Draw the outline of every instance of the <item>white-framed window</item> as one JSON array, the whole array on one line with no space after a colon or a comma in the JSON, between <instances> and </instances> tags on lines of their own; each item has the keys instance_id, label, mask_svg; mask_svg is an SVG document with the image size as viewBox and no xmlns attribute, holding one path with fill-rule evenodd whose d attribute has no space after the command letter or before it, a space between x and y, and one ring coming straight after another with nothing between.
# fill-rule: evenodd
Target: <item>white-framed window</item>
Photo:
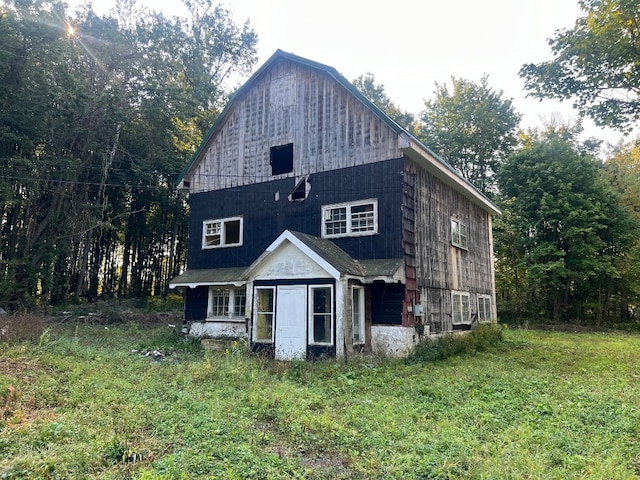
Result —
<instances>
[{"instance_id":1,"label":"white-framed window","mask_svg":"<svg viewBox=\"0 0 640 480\"><path fill-rule=\"evenodd\" d=\"M222 318L220 317L232 318L237 317L244 318L245 314L246 296L246 292L245 288L215 287L209 287L208 296L207 318Z\"/></svg>"},{"instance_id":2,"label":"white-framed window","mask_svg":"<svg viewBox=\"0 0 640 480\"><path fill-rule=\"evenodd\" d=\"M253 335L254 341L264 343L272 343L274 339L274 331L275 305L275 287L255 287L254 303L255 319L253 329Z\"/></svg>"},{"instance_id":3,"label":"white-framed window","mask_svg":"<svg viewBox=\"0 0 640 480\"><path fill-rule=\"evenodd\" d=\"M316 345L333 345L333 287L330 285L311 285L309 288L309 343Z\"/></svg>"},{"instance_id":4,"label":"white-framed window","mask_svg":"<svg viewBox=\"0 0 640 480\"><path fill-rule=\"evenodd\" d=\"M331 238L351 236L373 235L378 233L378 210L377 199L368 199L359 201L327 205L322 207L322 237L327 238Z\"/></svg>"},{"instance_id":5,"label":"white-framed window","mask_svg":"<svg viewBox=\"0 0 640 480\"><path fill-rule=\"evenodd\" d=\"M241 246L243 241L243 218L240 216L211 220L206 220L203 222L202 243L202 248L217 248Z\"/></svg>"},{"instance_id":6,"label":"white-framed window","mask_svg":"<svg viewBox=\"0 0 640 480\"><path fill-rule=\"evenodd\" d=\"M468 241L469 233L468 226L460 221L452 217L451 222L451 239L452 245L465 249L468 249Z\"/></svg>"},{"instance_id":7,"label":"white-framed window","mask_svg":"<svg viewBox=\"0 0 640 480\"><path fill-rule=\"evenodd\" d=\"M477 299L478 303L478 322L485 322L489 321L493 319L491 306L492 304L491 296L487 295L478 295Z\"/></svg>"},{"instance_id":8,"label":"white-framed window","mask_svg":"<svg viewBox=\"0 0 640 480\"><path fill-rule=\"evenodd\" d=\"M365 292L363 286L352 286L352 318L353 340L353 345L361 345L365 343Z\"/></svg>"},{"instance_id":9,"label":"white-framed window","mask_svg":"<svg viewBox=\"0 0 640 480\"><path fill-rule=\"evenodd\" d=\"M452 319L454 325L467 324L471 324L470 299L470 295L466 292L462 292L452 291Z\"/></svg>"}]
</instances>

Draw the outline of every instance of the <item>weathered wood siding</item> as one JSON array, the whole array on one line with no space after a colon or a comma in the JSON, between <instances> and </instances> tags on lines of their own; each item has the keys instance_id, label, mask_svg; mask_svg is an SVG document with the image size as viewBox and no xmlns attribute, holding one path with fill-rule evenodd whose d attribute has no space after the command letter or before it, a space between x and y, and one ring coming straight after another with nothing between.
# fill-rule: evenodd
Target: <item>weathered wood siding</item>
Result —
<instances>
[{"instance_id":1,"label":"weathered wood siding","mask_svg":"<svg viewBox=\"0 0 640 480\"><path fill-rule=\"evenodd\" d=\"M236 99L185 178L191 184L190 191L195 193L222 189L267 181L279 178L295 177L401 157L397 134L348 90L328 74L302 65L282 60L266 71L242 97ZM271 176L270 147L293 143L293 173Z\"/></svg>"},{"instance_id":2,"label":"weathered wood siding","mask_svg":"<svg viewBox=\"0 0 640 480\"><path fill-rule=\"evenodd\" d=\"M403 242L407 267L411 267L410 262L415 262L417 287L422 304L427 306L423 318L431 327L432 332L449 331L453 328L451 314L451 292L455 290L470 293L470 304L472 316L477 314L477 294L493 295L494 284L492 267L490 214L461 194L445 184L411 160L407 159L404 170L403 229ZM458 219L469 227L469 250L452 246L451 240L451 218ZM409 290L409 279L407 279L407 290Z\"/></svg>"}]
</instances>

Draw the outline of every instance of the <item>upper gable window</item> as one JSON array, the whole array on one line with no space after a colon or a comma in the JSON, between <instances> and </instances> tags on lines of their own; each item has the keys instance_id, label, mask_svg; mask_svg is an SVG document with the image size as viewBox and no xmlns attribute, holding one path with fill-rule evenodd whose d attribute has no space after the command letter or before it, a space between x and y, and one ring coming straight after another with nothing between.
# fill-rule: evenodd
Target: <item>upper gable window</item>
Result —
<instances>
[{"instance_id":1,"label":"upper gable window","mask_svg":"<svg viewBox=\"0 0 640 480\"><path fill-rule=\"evenodd\" d=\"M293 172L293 143L289 143L289 144L271 147L270 152L270 162L272 171L271 175L278 175Z\"/></svg>"},{"instance_id":2,"label":"upper gable window","mask_svg":"<svg viewBox=\"0 0 640 480\"><path fill-rule=\"evenodd\" d=\"M202 248L217 248L241 246L243 238L243 221L242 217L232 217L228 218L212 220L207 220L203 222Z\"/></svg>"},{"instance_id":3,"label":"upper gable window","mask_svg":"<svg viewBox=\"0 0 640 480\"><path fill-rule=\"evenodd\" d=\"M322 207L323 224L322 225L322 237L326 238L330 238L350 236L356 236L373 235L378 233L378 211L376 199L328 205Z\"/></svg>"},{"instance_id":4,"label":"upper gable window","mask_svg":"<svg viewBox=\"0 0 640 480\"><path fill-rule=\"evenodd\" d=\"M468 238L469 234L467 225L463 223L456 219L451 218L451 239L452 245L465 249L468 249Z\"/></svg>"}]
</instances>

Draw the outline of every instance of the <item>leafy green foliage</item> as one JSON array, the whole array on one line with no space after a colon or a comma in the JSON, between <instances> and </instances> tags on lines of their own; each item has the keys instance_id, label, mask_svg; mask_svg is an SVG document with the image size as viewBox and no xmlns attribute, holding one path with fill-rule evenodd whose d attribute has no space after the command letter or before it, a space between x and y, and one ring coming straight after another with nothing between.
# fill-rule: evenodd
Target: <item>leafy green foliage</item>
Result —
<instances>
[{"instance_id":1,"label":"leafy green foliage","mask_svg":"<svg viewBox=\"0 0 640 480\"><path fill-rule=\"evenodd\" d=\"M63 4L52 0L8 1L0 9L0 105L0 245L0 303L11 310L38 304L60 304L85 298L166 295L168 280L180 271L186 257L187 207L184 199L174 188L175 179L231 93L224 84L232 74L247 74L256 62L256 35L247 23L241 28L232 22L230 13L206 0L188 1L191 17L168 19L135 6L135 2L122 2L117 13L100 16L87 4L71 17Z\"/></svg>"},{"instance_id":2,"label":"leafy green foliage","mask_svg":"<svg viewBox=\"0 0 640 480\"><path fill-rule=\"evenodd\" d=\"M194 478L372 478L579 478L630 478L637 474L640 389L633 379L640 354L637 335L591 333L587 334L503 330L504 344L469 356L455 356L435 363L383 361L369 358L344 364L334 362L280 363L249 356L238 350L197 354L177 348L170 359L159 362L132 352L131 348L158 332L123 326L108 328L80 325L55 332L41 347L18 345L0 351L0 414L3 389L14 388L10 417L0 416L0 474L6 478L134 478L157 479Z\"/></svg>"},{"instance_id":3,"label":"leafy green foliage","mask_svg":"<svg viewBox=\"0 0 640 480\"><path fill-rule=\"evenodd\" d=\"M448 334L433 338L427 338L417 346L408 359L408 363L440 360L444 360L456 355L476 353L498 345L503 341L503 335L502 326L498 324L479 324L470 332L466 332L459 334Z\"/></svg>"},{"instance_id":4,"label":"leafy green foliage","mask_svg":"<svg viewBox=\"0 0 640 480\"><path fill-rule=\"evenodd\" d=\"M398 124L412 133L416 128L414 115L408 112L401 110L386 94L384 85L376 84L375 77L372 73L368 73L359 77L352 81L353 85L360 90L360 92Z\"/></svg>"},{"instance_id":5,"label":"leafy green foliage","mask_svg":"<svg viewBox=\"0 0 640 480\"><path fill-rule=\"evenodd\" d=\"M503 308L511 315L516 312L531 318L550 318L556 321L585 321L601 324L616 317L610 302L620 295L616 281L620 276L621 261L631 241L637 237L637 230L608 181L601 163L590 156L580 152L567 131L554 129L525 138L522 149L512 156L499 172L500 190L504 197L504 208L509 214L497 225L496 240L497 268L502 294L520 292L516 298L504 298Z\"/></svg>"},{"instance_id":6,"label":"leafy green foliage","mask_svg":"<svg viewBox=\"0 0 640 480\"><path fill-rule=\"evenodd\" d=\"M425 101L425 109L421 115L421 123L418 130L418 139L445 159L482 192L487 194L495 191L495 175L499 165L513 149L517 142L516 134L521 116L515 111L511 99L504 99L502 91L497 92L488 86L488 77L484 76L478 84L468 80L452 78L452 90L445 84L436 83L435 100Z\"/></svg>"},{"instance_id":7,"label":"leafy green foliage","mask_svg":"<svg viewBox=\"0 0 640 480\"><path fill-rule=\"evenodd\" d=\"M558 31L549 41L554 56L553 60L537 64L528 64L521 67L520 74L525 80L525 87L533 97L542 98L574 99L574 105L584 114L592 118L597 124L630 131L640 118L640 72L637 67L640 59L637 43L640 36L640 25L638 18L639 0L583 0L578 3L585 14L575 22L574 28Z\"/></svg>"}]
</instances>

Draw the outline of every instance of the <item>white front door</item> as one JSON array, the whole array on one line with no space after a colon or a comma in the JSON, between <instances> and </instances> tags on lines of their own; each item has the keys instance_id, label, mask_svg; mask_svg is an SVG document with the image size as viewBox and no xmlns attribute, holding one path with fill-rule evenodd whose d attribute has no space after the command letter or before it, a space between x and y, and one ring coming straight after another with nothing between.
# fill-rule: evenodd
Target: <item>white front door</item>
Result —
<instances>
[{"instance_id":1,"label":"white front door","mask_svg":"<svg viewBox=\"0 0 640 480\"><path fill-rule=\"evenodd\" d=\"M305 359L307 341L306 337L307 327L307 287L304 285L277 286L276 304L275 339L275 358L279 360L284 360Z\"/></svg>"}]
</instances>

